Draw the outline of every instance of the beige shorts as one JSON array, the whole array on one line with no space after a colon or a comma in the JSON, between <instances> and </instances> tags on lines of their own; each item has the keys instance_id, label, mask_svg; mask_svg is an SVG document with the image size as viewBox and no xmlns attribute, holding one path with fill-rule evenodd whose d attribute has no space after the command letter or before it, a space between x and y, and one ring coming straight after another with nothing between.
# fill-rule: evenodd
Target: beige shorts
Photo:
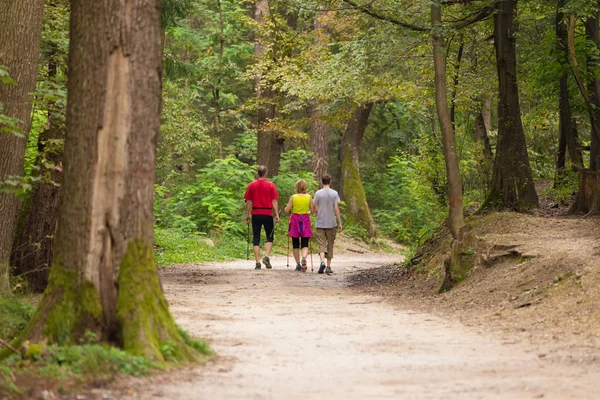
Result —
<instances>
[{"instance_id":1,"label":"beige shorts","mask_svg":"<svg viewBox=\"0 0 600 400\"><path fill-rule=\"evenodd\" d=\"M333 258L334 243L336 236L338 228L334 227L335 228L317 228L317 237L319 248L319 253L325 253L325 257L330 260Z\"/></svg>"}]
</instances>

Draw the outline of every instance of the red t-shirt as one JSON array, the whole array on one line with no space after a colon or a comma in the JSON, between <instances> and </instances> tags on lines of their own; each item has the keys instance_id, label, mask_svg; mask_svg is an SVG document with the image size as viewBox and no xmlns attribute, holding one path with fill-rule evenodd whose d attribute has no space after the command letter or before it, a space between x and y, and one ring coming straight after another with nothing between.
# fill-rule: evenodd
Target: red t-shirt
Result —
<instances>
[{"instance_id":1,"label":"red t-shirt","mask_svg":"<svg viewBox=\"0 0 600 400\"><path fill-rule=\"evenodd\" d=\"M273 206L272 201L278 198L278 194L275 186L272 182L268 181L264 178L259 178L248 185L244 198L246 200L252 202L252 215L273 215L272 208Z\"/></svg>"}]
</instances>

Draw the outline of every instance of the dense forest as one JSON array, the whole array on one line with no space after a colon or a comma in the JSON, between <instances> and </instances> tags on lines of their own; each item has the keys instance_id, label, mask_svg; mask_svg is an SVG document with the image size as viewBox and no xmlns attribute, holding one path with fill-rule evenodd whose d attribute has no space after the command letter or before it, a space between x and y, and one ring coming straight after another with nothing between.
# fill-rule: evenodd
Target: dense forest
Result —
<instances>
[{"instance_id":1,"label":"dense forest","mask_svg":"<svg viewBox=\"0 0 600 400\"><path fill-rule=\"evenodd\" d=\"M382 236L415 249L445 225L458 249L465 238L465 216L497 209L532 213L540 206L538 196L549 196L566 214L600 214L600 2L593 0L410 0L159 0L97 2L90 0L8 0L1 4L0 27L0 293L45 293L31 321L19 331L1 332L18 347L22 342L78 343L83 336L117 344L131 353L156 359L194 359L195 342L175 325L162 294L155 266L246 257L246 237L243 195L259 164L267 167L284 205L299 178L309 180L309 193L318 189L318 179L328 172L341 196L345 232L365 242ZM286 227L281 223L276 230L282 239Z\"/></svg>"}]
</instances>

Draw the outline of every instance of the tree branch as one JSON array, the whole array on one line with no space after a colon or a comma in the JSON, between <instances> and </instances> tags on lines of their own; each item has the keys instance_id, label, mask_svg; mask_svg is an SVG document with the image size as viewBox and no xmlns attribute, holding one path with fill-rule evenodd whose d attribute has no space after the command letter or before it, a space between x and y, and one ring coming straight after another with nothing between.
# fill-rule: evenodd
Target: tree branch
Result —
<instances>
[{"instance_id":1,"label":"tree branch","mask_svg":"<svg viewBox=\"0 0 600 400\"><path fill-rule=\"evenodd\" d=\"M383 14L374 10L369 6L374 2L372 1L365 4L359 4L353 0L342 0L343 2L364 13L374 18L384 21L389 22L402 27L416 31L427 32L432 29L428 27L423 27L407 23L388 15ZM495 3L491 5L483 7L478 11L456 22L461 22L454 25L449 26L454 29L460 29L483 20L493 14L495 10ZM476 0L445 0L440 3L446 5L461 4L468 4Z\"/></svg>"},{"instance_id":2,"label":"tree branch","mask_svg":"<svg viewBox=\"0 0 600 400\"><path fill-rule=\"evenodd\" d=\"M429 32L431 28L427 27L422 27L415 25L409 24L387 15L383 15L371 9L369 6L371 3L365 5L361 5L352 0L341 0L345 3L350 5L354 8L370 16L380 20L392 23L396 25L416 31L425 32Z\"/></svg>"}]
</instances>

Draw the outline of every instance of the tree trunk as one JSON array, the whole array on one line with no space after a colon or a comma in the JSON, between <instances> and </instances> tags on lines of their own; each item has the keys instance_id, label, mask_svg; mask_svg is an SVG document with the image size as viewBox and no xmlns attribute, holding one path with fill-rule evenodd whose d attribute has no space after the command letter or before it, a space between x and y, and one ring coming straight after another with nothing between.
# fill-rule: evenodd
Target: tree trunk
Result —
<instances>
[{"instance_id":1,"label":"tree trunk","mask_svg":"<svg viewBox=\"0 0 600 400\"><path fill-rule=\"evenodd\" d=\"M353 113L348 123L342 139L340 151L341 171L341 191L343 191L345 201L347 205L346 220L348 225L358 225L365 229L371 237L375 237L376 233L376 227L368 205L363 185L361 180L359 167L360 151L360 147L364 133L366 128L373 103L368 103L358 107Z\"/></svg>"},{"instance_id":2,"label":"tree trunk","mask_svg":"<svg viewBox=\"0 0 600 400\"><path fill-rule=\"evenodd\" d=\"M591 136L590 163L590 170L595 171L600 170L600 81L595 74L591 74L593 77L588 88L591 102L590 113L592 131ZM586 21L586 32L588 39L596 45L596 49L600 47L599 21L596 13L594 17L589 17ZM591 57L588 61L588 70L597 70L598 62L596 58Z\"/></svg>"},{"instance_id":3,"label":"tree trunk","mask_svg":"<svg viewBox=\"0 0 600 400\"><path fill-rule=\"evenodd\" d=\"M22 138L7 132L0 132L0 184L11 176L23 177L25 151L31 122L32 93L35 89L39 58L44 0L7 0L3 2L0 14L0 64L6 67L11 77L17 84L0 84L0 102L3 106L2 113L7 116L19 120L18 125ZM9 292L9 262L14 236L18 207L18 200L13 194L0 192L0 294Z\"/></svg>"},{"instance_id":4,"label":"tree trunk","mask_svg":"<svg viewBox=\"0 0 600 400\"><path fill-rule=\"evenodd\" d=\"M488 134L488 131L486 127L485 118L482 110L477 115L475 121L475 139L482 142L483 146L483 153L485 161L492 161L493 157L493 154Z\"/></svg>"},{"instance_id":5,"label":"tree trunk","mask_svg":"<svg viewBox=\"0 0 600 400\"><path fill-rule=\"evenodd\" d=\"M256 76L256 91L258 111L257 124L257 129L258 149L257 160L258 164L267 166L269 175L273 177L278 174L280 163L280 156L283 149L284 139L280 137L279 133L270 123L275 119L276 111L275 100L276 102L276 93L271 89L269 82L264 79L262 75ZM269 14L269 4L268 0L260 0L256 3L255 16L255 20L259 25L264 25ZM257 38L255 45L255 56L257 60L266 56L267 48L262 38Z\"/></svg>"},{"instance_id":6,"label":"tree trunk","mask_svg":"<svg viewBox=\"0 0 600 400\"><path fill-rule=\"evenodd\" d=\"M490 193L483 206L504 209L512 209L518 211L524 211L538 206L538 198L535 188L527 151L525 137L521 120L517 81L516 60L515 16L517 4L517 0L505 0L496 3L495 26L494 39L499 85L498 126L498 139L492 177L492 185Z\"/></svg>"},{"instance_id":7,"label":"tree trunk","mask_svg":"<svg viewBox=\"0 0 600 400\"><path fill-rule=\"evenodd\" d=\"M327 124L322 120L323 112L320 108L319 104L316 100L313 104L313 108L311 118L312 122L311 143L311 149L313 153L312 169L316 179L320 182L321 177L328 173L328 168L329 146L328 135L329 133Z\"/></svg>"},{"instance_id":8,"label":"tree trunk","mask_svg":"<svg viewBox=\"0 0 600 400\"><path fill-rule=\"evenodd\" d=\"M449 204L449 209L448 226L453 236L454 240L461 241L461 230L464 225L462 193L462 186L457 155L452 118L448 108L446 82L446 73L444 39L442 32L441 19L441 7L439 3L432 3L431 8L432 33L433 45L433 54L435 74L435 85L436 107L442 135L442 143L446 167L448 188Z\"/></svg>"},{"instance_id":9,"label":"tree trunk","mask_svg":"<svg viewBox=\"0 0 600 400\"><path fill-rule=\"evenodd\" d=\"M582 170L579 171L579 191L576 200L569 210L568 214L577 214L596 215L600 214L600 171Z\"/></svg>"},{"instance_id":10,"label":"tree trunk","mask_svg":"<svg viewBox=\"0 0 600 400\"><path fill-rule=\"evenodd\" d=\"M571 111L568 87L568 75L566 67L569 65L568 56L568 35L566 26L564 23L564 13L561 11L565 4L565 0L558 0L555 24L557 42L560 52L561 63L565 68L559 79L559 143L556 164L556 177L555 182L559 182L565 168L567 148L573 169L576 170L583 168L583 160L581 151L577 149L579 144L576 123Z\"/></svg>"},{"instance_id":11,"label":"tree trunk","mask_svg":"<svg viewBox=\"0 0 600 400\"><path fill-rule=\"evenodd\" d=\"M492 130L492 102L490 98L486 97L485 96L482 100L482 109L481 111L485 128L488 133Z\"/></svg>"},{"instance_id":12,"label":"tree trunk","mask_svg":"<svg viewBox=\"0 0 600 400\"><path fill-rule=\"evenodd\" d=\"M31 203L25 219L23 232L19 232L14 248L12 257L16 274L23 275L28 284L28 288L37 293L43 292L47 284L49 272L53 257L54 237L58 218L59 198L59 188L61 179L63 147L59 142L64 140L64 121L59 117L60 113L55 104L49 103L48 128L41 132L38 139L38 159L37 164L40 168L40 175L43 180L36 185L32 195ZM56 78L58 66L56 59L57 54L54 50L49 56L48 75L50 81ZM45 160L56 166L49 168L45 167Z\"/></svg>"},{"instance_id":13,"label":"tree trunk","mask_svg":"<svg viewBox=\"0 0 600 400\"><path fill-rule=\"evenodd\" d=\"M20 339L37 341L44 337L52 343L77 343L87 330L95 333L98 340L115 342L131 353L147 356L159 361L165 360L161 350L162 343L170 343L181 358L191 358L192 353L177 329L162 293L153 255L153 189L155 174L156 142L160 125L161 99L161 42L159 0L71 0L71 36L69 62L67 123L64 161L64 177L60 192L63 201L60 211L54 258L47 288L36 313Z\"/></svg>"},{"instance_id":14,"label":"tree trunk","mask_svg":"<svg viewBox=\"0 0 600 400\"><path fill-rule=\"evenodd\" d=\"M329 132L328 127L323 118L323 103L315 100L312 105L311 121L312 125L310 140L310 145L313 153L312 170L321 187L321 177L328 173L329 143L328 136ZM325 37L321 23L319 18L320 14L315 17L314 26L316 33L315 46L320 48L325 46Z\"/></svg>"},{"instance_id":15,"label":"tree trunk","mask_svg":"<svg viewBox=\"0 0 600 400\"><path fill-rule=\"evenodd\" d=\"M455 72L453 79L453 83L451 96L450 109L450 119L453 127L455 126L456 100L457 92L459 83L460 73L460 67L463 54L464 47L464 43L461 39L461 43L458 50L457 55L456 61ZM444 58L444 66L443 64L444 72L444 84L446 80L445 74L446 76L445 56ZM442 36L440 51L446 52L443 49L444 44L443 42L443 38Z\"/></svg>"}]
</instances>

